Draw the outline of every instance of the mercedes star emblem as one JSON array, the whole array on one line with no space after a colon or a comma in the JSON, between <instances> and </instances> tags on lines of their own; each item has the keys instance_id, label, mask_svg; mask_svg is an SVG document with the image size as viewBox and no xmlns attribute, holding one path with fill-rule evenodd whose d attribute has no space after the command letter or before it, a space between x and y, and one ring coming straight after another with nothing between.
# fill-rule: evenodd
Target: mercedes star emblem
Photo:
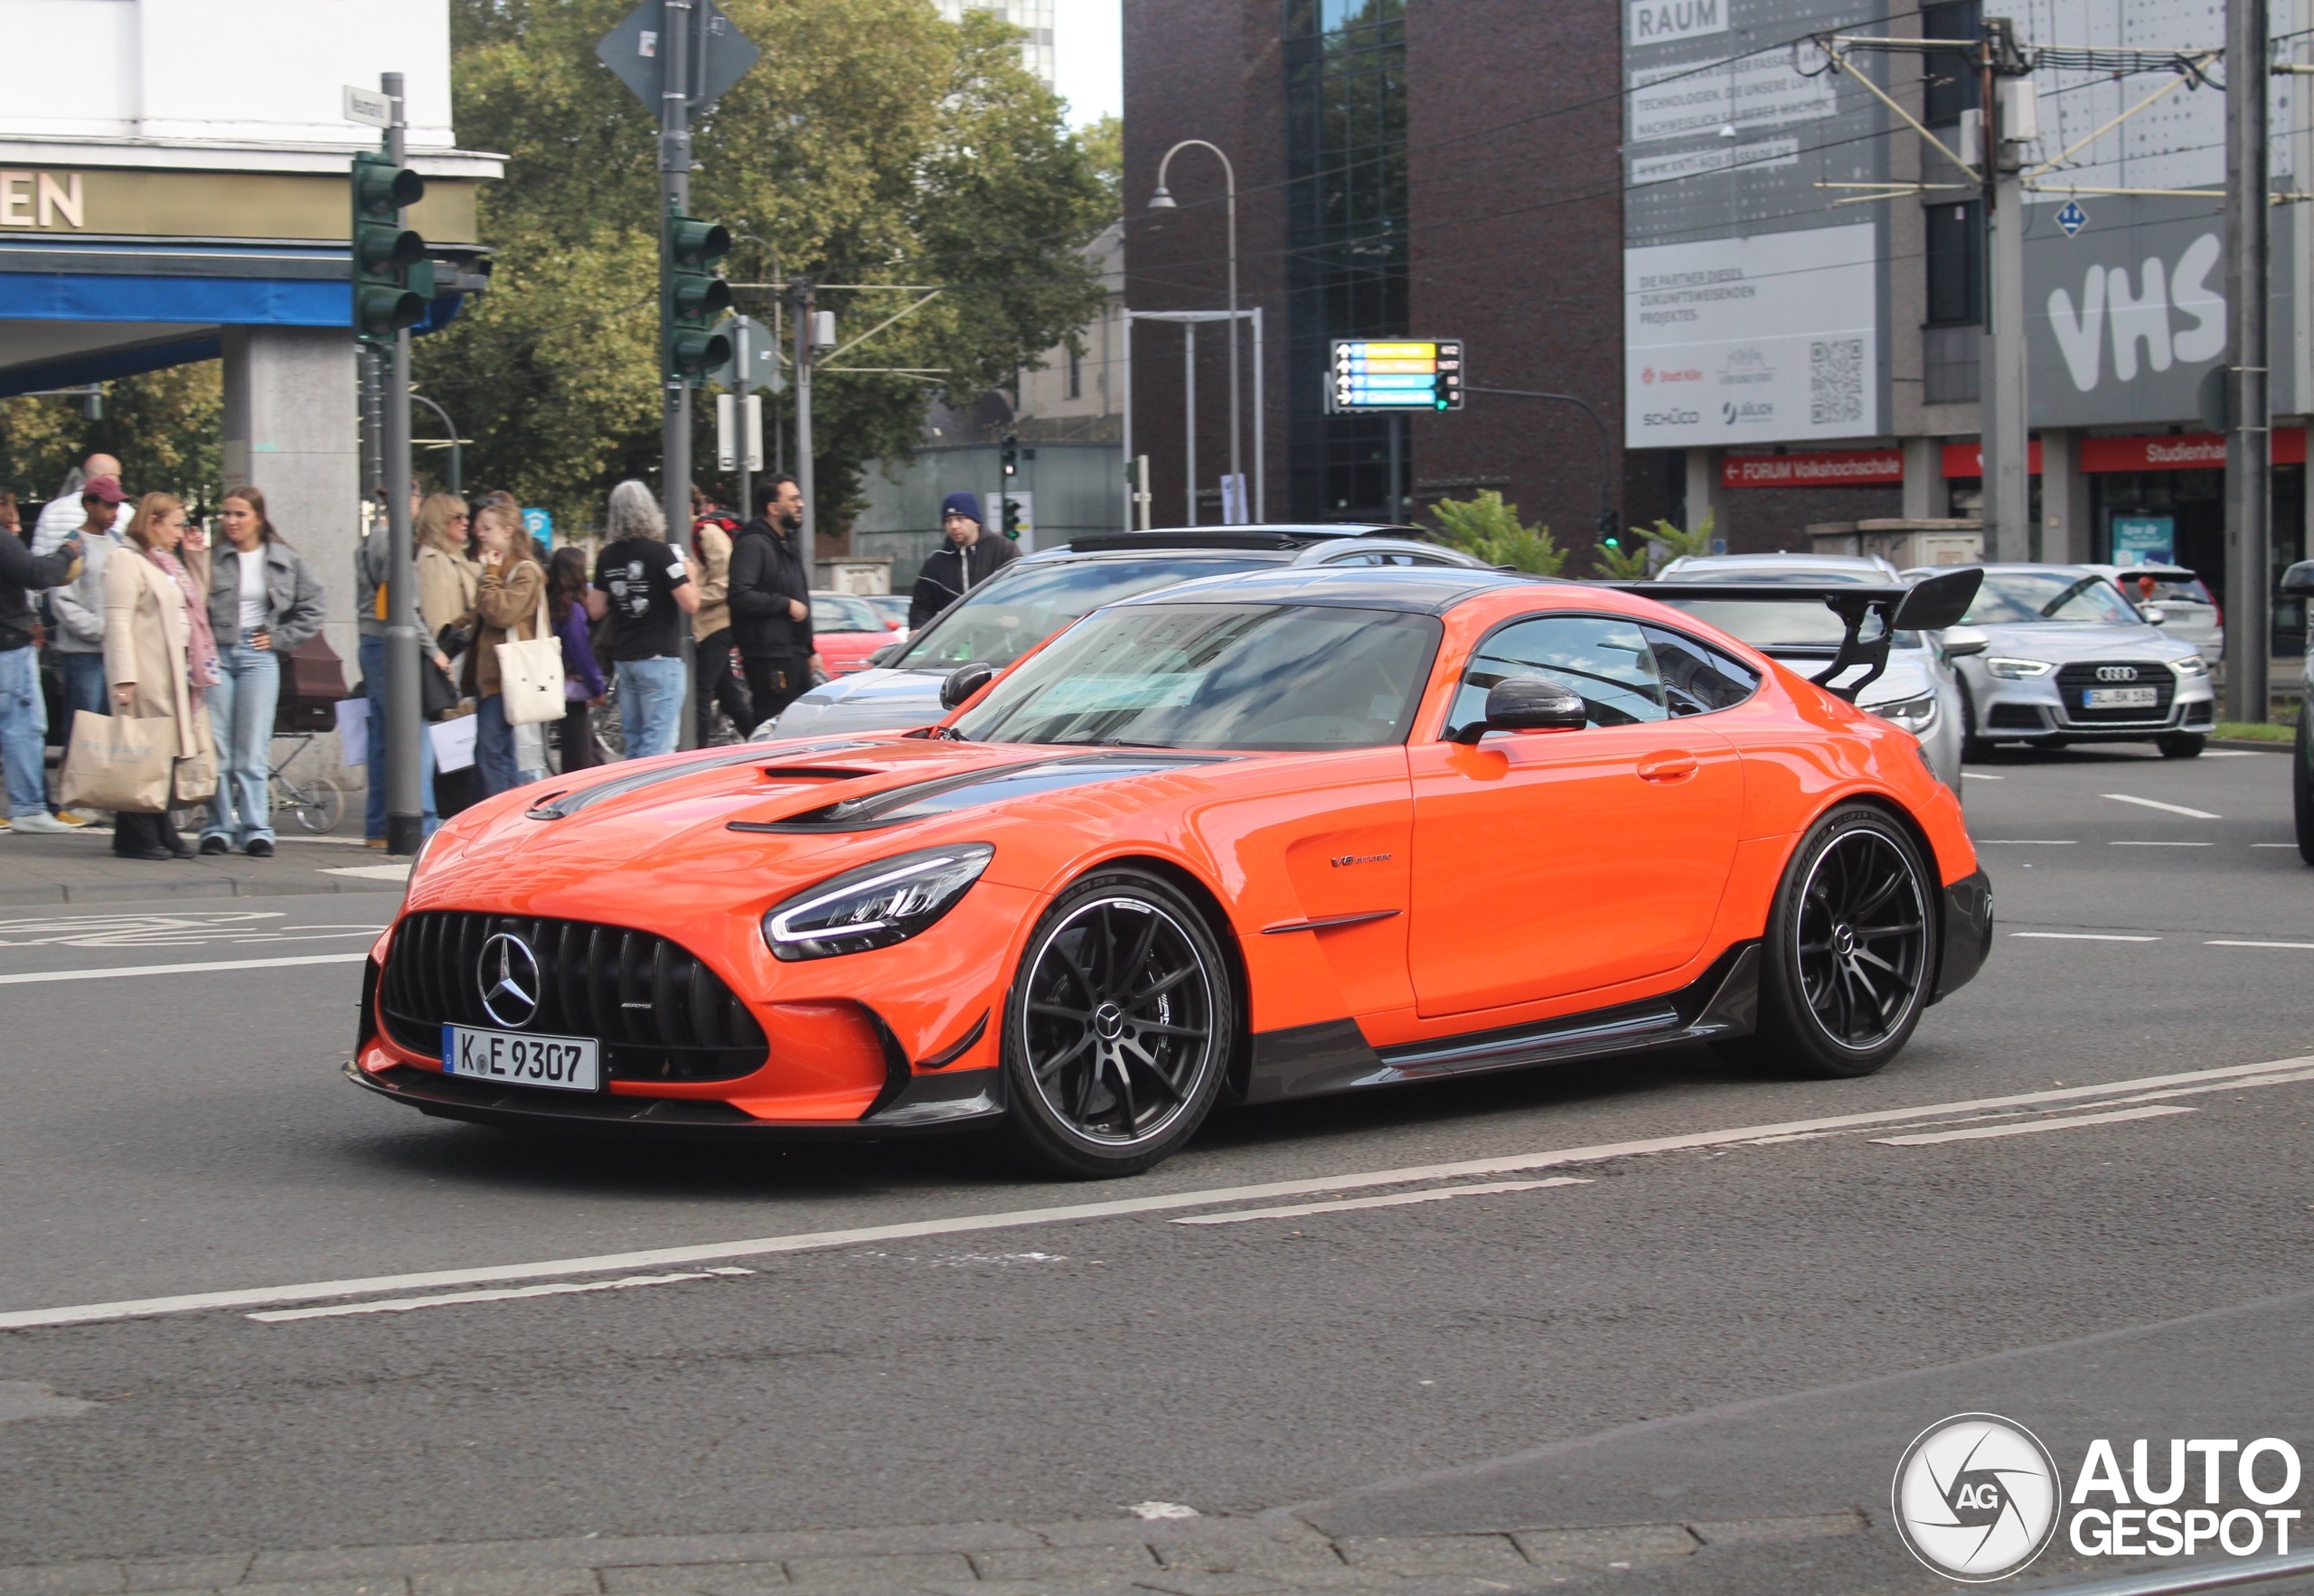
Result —
<instances>
[{"instance_id":1,"label":"mercedes star emblem","mask_svg":"<svg viewBox=\"0 0 2314 1596\"><path fill-rule=\"evenodd\" d=\"M532 949L518 935L502 932L490 936L482 948L477 972L484 1009L493 1020L511 1028L525 1028L537 1015L541 988L540 963Z\"/></svg>"}]
</instances>

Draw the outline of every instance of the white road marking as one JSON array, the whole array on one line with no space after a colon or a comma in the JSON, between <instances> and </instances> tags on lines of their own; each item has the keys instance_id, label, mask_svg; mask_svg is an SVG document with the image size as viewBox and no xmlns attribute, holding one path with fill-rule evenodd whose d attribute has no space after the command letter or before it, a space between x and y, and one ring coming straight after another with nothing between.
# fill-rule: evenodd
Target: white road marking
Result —
<instances>
[{"instance_id":1,"label":"white road marking","mask_svg":"<svg viewBox=\"0 0 2314 1596\"><path fill-rule=\"evenodd\" d=\"M2206 811L2121 793L2103 793L2106 799L2188 817L2208 820L2216 820L2224 817Z\"/></svg>"},{"instance_id":2,"label":"white road marking","mask_svg":"<svg viewBox=\"0 0 2314 1596\"><path fill-rule=\"evenodd\" d=\"M2080 940L2128 943L2149 943L2160 941L2160 937L2150 935L2101 934L2077 934L2038 932L2010 932L2009 936L2022 938L2053 940Z\"/></svg>"},{"instance_id":3,"label":"white road marking","mask_svg":"<svg viewBox=\"0 0 2314 1596\"><path fill-rule=\"evenodd\" d=\"M2295 849L2298 845L2293 842L2262 842L2251 844L2253 849Z\"/></svg>"},{"instance_id":4,"label":"white road marking","mask_svg":"<svg viewBox=\"0 0 2314 1596\"><path fill-rule=\"evenodd\" d=\"M406 880L410 871L411 861L347 867L325 868L316 872L345 877L383 880Z\"/></svg>"},{"instance_id":5,"label":"white road marking","mask_svg":"<svg viewBox=\"0 0 2314 1596\"><path fill-rule=\"evenodd\" d=\"M1986 781L1999 781L2006 779L2000 775L1965 770L1962 774L1964 779L1971 779Z\"/></svg>"},{"instance_id":6,"label":"white road marking","mask_svg":"<svg viewBox=\"0 0 2314 1596\"><path fill-rule=\"evenodd\" d=\"M719 1268L659 1275L641 1275L598 1281L562 1281L522 1288L391 1299L314 1308L250 1313L244 1317L262 1322L279 1322L375 1313L407 1311L428 1308L635 1288L729 1276L754 1274L754 1271L738 1267Z\"/></svg>"},{"instance_id":7,"label":"white road marking","mask_svg":"<svg viewBox=\"0 0 2314 1596\"><path fill-rule=\"evenodd\" d=\"M0 1312L0 1329L82 1323L587 1273L606 1273L832 1249L863 1244L1058 1224L1386 1186L1407 1186L1756 1141L1773 1136L1861 1129L1989 1110L2206 1087L2224 1081L2249 1086L2280 1084L2314 1068L2314 1055L2008 1095L1384 1170L1026 1209L964 1215L869 1226L660 1248L593 1256L230 1290Z\"/></svg>"},{"instance_id":8,"label":"white road marking","mask_svg":"<svg viewBox=\"0 0 2314 1596\"><path fill-rule=\"evenodd\" d=\"M2086 1126L2199 1112L2185 1105L2154 1104L2109 1113L1983 1126L1911 1135L1872 1139L1877 1145L1899 1146L1920 1146L1963 1141L2001 1138Z\"/></svg>"},{"instance_id":9,"label":"white road marking","mask_svg":"<svg viewBox=\"0 0 2314 1596\"><path fill-rule=\"evenodd\" d=\"M2077 840L2019 839L1977 839L1975 846L2069 846L2077 845Z\"/></svg>"},{"instance_id":10,"label":"white road marking","mask_svg":"<svg viewBox=\"0 0 2314 1596\"><path fill-rule=\"evenodd\" d=\"M2251 757L2270 756L2270 750L2206 750L2198 756L2203 758Z\"/></svg>"},{"instance_id":11,"label":"white road marking","mask_svg":"<svg viewBox=\"0 0 2314 1596\"><path fill-rule=\"evenodd\" d=\"M2157 848L2206 848L2215 846L2213 842L2183 840L2114 840L2109 842L2108 846Z\"/></svg>"},{"instance_id":12,"label":"white road marking","mask_svg":"<svg viewBox=\"0 0 2314 1596\"><path fill-rule=\"evenodd\" d=\"M2267 949L2284 949L2314 950L2314 943L2271 941L2229 940L2215 939L2206 942L2205 945Z\"/></svg>"},{"instance_id":13,"label":"white road marking","mask_svg":"<svg viewBox=\"0 0 2314 1596\"><path fill-rule=\"evenodd\" d=\"M1581 1178L1559 1177L1541 1180L1484 1183L1429 1189L1416 1192L1177 1218L1170 1222L1178 1225L1211 1225L1261 1220L1289 1218L1318 1214L1426 1203L1472 1195L1523 1191L1593 1182Z\"/></svg>"},{"instance_id":14,"label":"white road marking","mask_svg":"<svg viewBox=\"0 0 2314 1596\"><path fill-rule=\"evenodd\" d=\"M272 968L361 962L368 957L367 950L306 955L223 961L141 965L6 974L0 974L0 984L24 984L211 972Z\"/></svg>"}]
</instances>

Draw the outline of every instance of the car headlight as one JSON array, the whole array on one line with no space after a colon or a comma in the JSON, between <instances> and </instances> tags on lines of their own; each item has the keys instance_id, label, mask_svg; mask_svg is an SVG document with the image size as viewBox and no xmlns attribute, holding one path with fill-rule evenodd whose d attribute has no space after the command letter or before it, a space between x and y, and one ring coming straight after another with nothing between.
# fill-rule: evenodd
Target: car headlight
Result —
<instances>
[{"instance_id":1,"label":"car headlight","mask_svg":"<svg viewBox=\"0 0 2314 1596\"><path fill-rule=\"evenodd\" d=\"M2048 673L2055 668L2052 662L2013 657L1991 656L1985 660L1986 670L1994 677L2011 680L2038 677Z\"/></svg>"},{"instance_id":2,"label":"car headlight","mask_svg":"<svg viewBox=\"0 0 2314 1596\"><path fill-rule=\"evenodd\" d=\"M842 873L772 907L762 918L762 934L775 957L788 962L812 960L888 946L914 937L936 924L959 901L993 858L992 845L974 842L905 853Z\"/></svg>"},{"instance_id":3,"label":"car headlight","mask_svg":"<svg viewBox=\"0 0 2314 1596\"><path fill-rule=\"evenodd\" d=\"M2189 680L2206 676L2209 672L2206 662L2198 653L2188 657L2168 661L2170 668L2181 678Z\"/></svg>"},{"instance_id":4,"label":"car headlight","mask_svg":"<svg viewBox=\"0 0 2314 1596\"><path fill-rule=\"evenodd\" d=\"M1887 703L1865 706L1868 712L1889 720L1915 736L1924 735L1933 723L1937 711L1937 699L1933 693Z\"/></svg>"}]
</instances>

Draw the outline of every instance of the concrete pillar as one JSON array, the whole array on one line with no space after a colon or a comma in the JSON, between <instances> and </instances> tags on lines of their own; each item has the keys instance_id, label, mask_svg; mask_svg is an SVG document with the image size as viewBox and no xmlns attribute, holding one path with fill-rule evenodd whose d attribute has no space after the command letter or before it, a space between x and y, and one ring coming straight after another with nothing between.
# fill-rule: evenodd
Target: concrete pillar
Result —
<instances>
[{"instance_id":1,"label":"concrete pillar","mask_svg":"<svg viewBox=\"0 0 2314 1596\"><path fill-rule=\"evenodd\" d=\"M1722 502L1719 451L1693 447L1684 450L1686 531L1697 531L1708 515L1713 523L1716 536L1724 539L1727 534L1726 518L1719 512Z\"/></svg>"},{"instance_id":2,"label":"concrete pillar","mask_svg":"<svg viewBox=\"0 0 2314 1596\"><path fill-rule=\"evenodd\" d=\"M349 687L358 679L353 559L359 538L358 391L354 346L345 329L259 326L225 329L223 336L222 472L225 488L251 485L265 493L269 518L281 536L313 567L325 588L328 613L324 634L344 663ZM360 784L361 772L339 769L333 736L325 739L321 763L299 765L350 786Z\"/></svg>"},{"instance_id":3,"label":"concrete pillar","mask_svg":"<svg viewBox=\"0 0 2314 1596\"><path fill-rule=\"evenodd\" d=\"M1934 437L1916 437L1903 439L1904 474L1901 493L1901 515L1907 520L1942 519L1947 513L1942 469L1942 443Z\"/></svg>"},{"instance_id":4,"label":"concrete pillar","mask_svg":"<svg viewBox=\"0 0 2314 1596\"><path fill-rule=\"evenodd\" d=\"M2093 558L2093 535L2088 478L2080 467L2080 431L2070 429L2046 428L2041 431L2042 465L2041 501L2043 515L2040 559L2055 563L2084 563Z\"/></svg>"}]
</instances>

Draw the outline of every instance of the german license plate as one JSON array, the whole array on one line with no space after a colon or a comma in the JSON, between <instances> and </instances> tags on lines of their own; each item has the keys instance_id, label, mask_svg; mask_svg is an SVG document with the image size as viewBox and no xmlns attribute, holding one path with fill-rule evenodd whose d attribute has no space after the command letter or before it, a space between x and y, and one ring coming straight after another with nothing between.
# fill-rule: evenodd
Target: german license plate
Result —
<instances>
[{"instance_id":1,"label":"german license plate","mask_svg":"<svg viewBox=\"0 0 2314 1596\"><path fill-rule=\"evenodd\" d=\"M445 1074L515 1084L594 1093L601 1089L597 1042L594 1038L518 1034L447 1025L443 1026L443 1060Z\"/></svg>"},{"instance_id":2,"label":"german license plate","mask_svg":"<svg viewBox=\"0 0 2314 1596\"><path fill-rule=\"evenodd\" d=\"M2152 687L2129 687L2125 688L2092 688L2083 690L2084 708L2152 708L2158 706L2159 699L2159 689Z\"/></svg>"}]
</instances>

